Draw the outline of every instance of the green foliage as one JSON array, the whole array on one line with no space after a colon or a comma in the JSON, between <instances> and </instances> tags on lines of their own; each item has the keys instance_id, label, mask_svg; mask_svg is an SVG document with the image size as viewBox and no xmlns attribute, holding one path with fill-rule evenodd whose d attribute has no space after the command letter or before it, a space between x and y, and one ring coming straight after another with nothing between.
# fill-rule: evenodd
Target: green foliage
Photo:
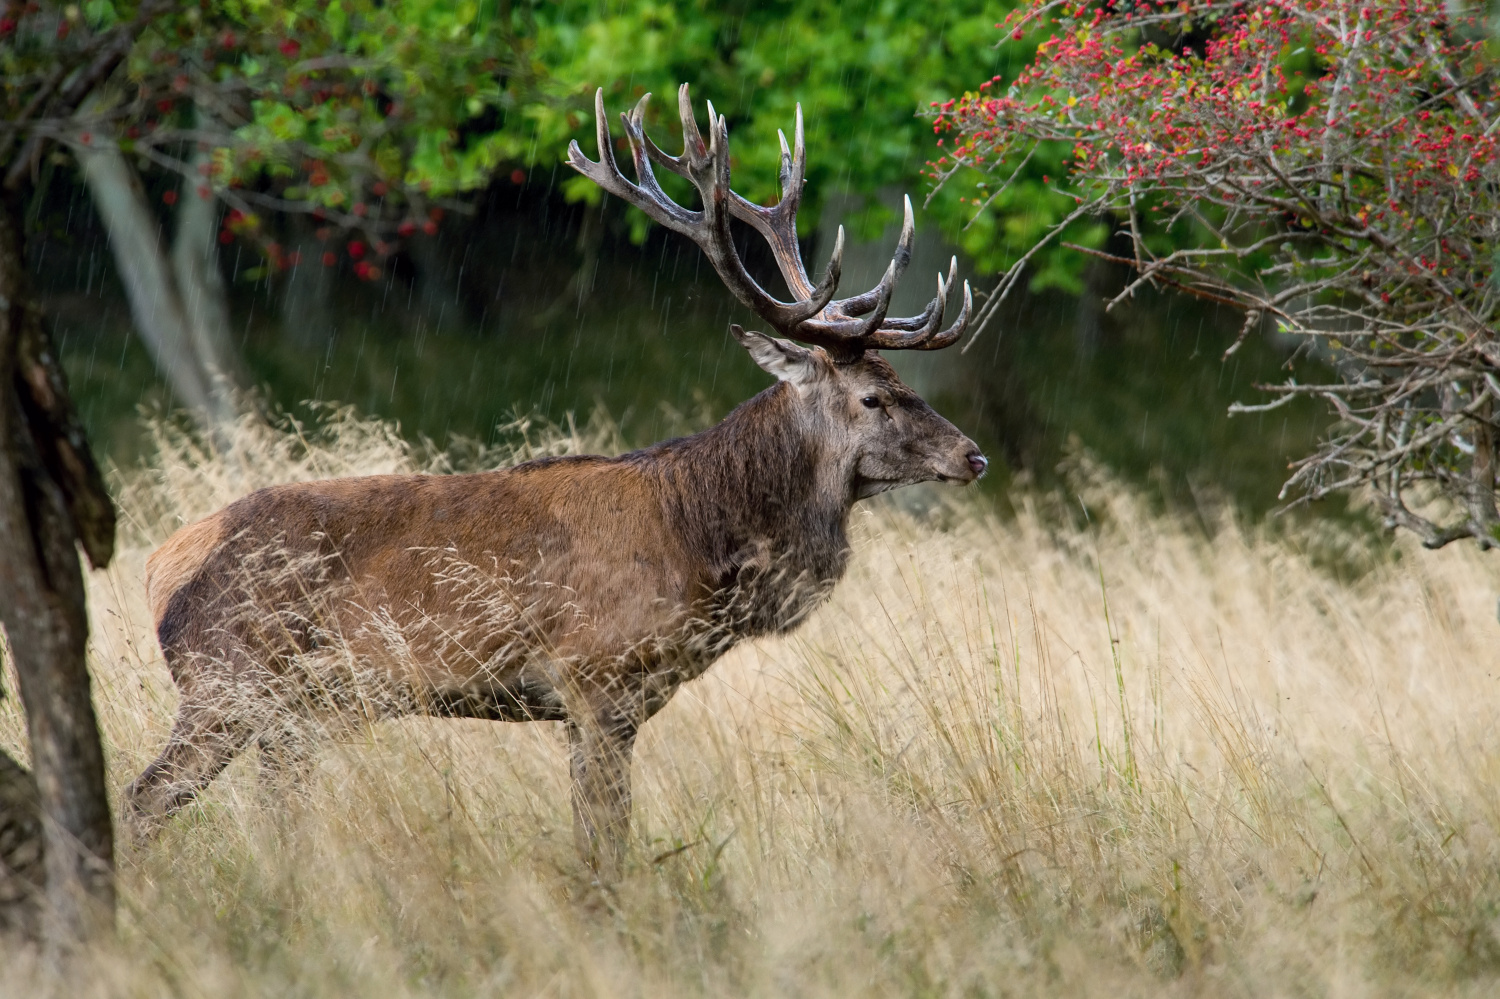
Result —
<instances>
[{"instance_id":1,"label":"green foliage","mask_svg":"<svg viewBox=\"0 0 1500 999\"><path fill-rule=\"evenodd\" d=\"M978 73L1000 71L999 55L989 48L997 6L969 0L944 4L907 0L696 3L668 6L647 2L603 5L575 1L536 7L535 53L548 72L545 88L558 100L536 105L535 161L544 165L560 159L569 139L591 131L593 88L603 86L609 111L625 110L647 91L657 94L648 126L661 145L681 141L674 100L678 83L690 82L696 101L708 99L728 118L735 155L735 188L755 202L774 199L779 150L776 130L791 131L797 102L802 103L808 131L808 187L801 218L804 233L815 224L823 198L838 190L867 194L891 184L919 193L920 173L931 143L929 122L918 115ZM873 204L854 224L859 235L872 236L889 220L887 211ZM583 178L569 178L566 189L571 197L595 199L598 191ZM939 217L949 224L957 220L956 201L939 202ZM579 137L591 153L592 138Z\"/></svg>"},{"instance_id":2,"label":"green foliage","mask_svg":"<svg viewBox=\"0 0 1500 999\"><path fill-rule=\"evenodd\" d=\"M123 145L162 166L191 175L182 140L209 141L216 149L210 180L240 210L225 238L258 234L258 215L281 211L317 212L342 229L364 229L374 244L435 226L433 209L503 176L552 178L570 199L597 202L599 191L561 166L572 138L593 149L593 90L603 86L611 115L627 108L648 90L658 95L648 125L663 146L680 141L674 97L678 83L692 84L701 122L705 98L728 116L733 137L737 188L754 201L774 197L779 129L790 130L799 101L808 121L809 182L800 225L810 233L829 194L899 188L922 195L926 162L941 154L930 135L932 107L978 78L1012 79L1034 55L1029 44L995 47L996 24L1011 2L894 0L692 3L475 0L198 0L159 18L137 43L126 66L129 101L114 112ZM1061 155L1042 154L978 217L956 192L941 189L931 200L924 225L937 223L987 271L1006 266L1070 208L1043 180L1062 171ZM56 17L26 17L11 43L27 40L43 62L62 43L53 37ZM68 15L96 30L130 15L134 5L93 0ZM889 221L890 211L869 197L850 223L857 236L873 236ZM1037 271L1036 284L1075 288L1077 264L1048 259ZM633 235L642 239L649 223L631 209ZM0 56L14 64L21 47L8 43ZM213 119L211 128L193 119L193 105ZM7 80L35 81L36 73L7 73Z\"/></svg>"},{"instance_id":3,"label":"green foliage","mask_svg":"<svg viewBox=\"0 0 1500 999\"><path fill-rule=\"evenodd\" d=\"M364 229L374 246L435 226L434 210L500 177L549 177L570 199L597 202L600 192L562 166L571 139L593 148L593 93L602 86L612 116L649 91L657 95L648 127L664 147L681 141L674 96L682 81L692 85L701 122L706 99L728 117L735 147L736 188L756 202L775 197L779 130L790 130L800 101L808 128L808 186L800 225L810 233L828 196L894 187L921 196L927 161L934 158L931 108L978 77L1013 78L1034 54L1028 45L994 46L997 22L1011 2L890 0L692 3L475 0L199 0L159 17L131 52L114 122L131 152L191 176L185 143L208 141L216 150L209 180L239 212L226 238L259 234L258 216L279 211L316 212L343 230ZM1061 157L1040 155L972 226L973 209L947 189L932 197L924 225L938 224L986 270L1004 266L1068 210L1066 200L1047 190L1042 176L1061 172ZM890 221L890 211L869 196L850 222L856 236L871 237ZM131 9L105 0L93 0L73 15L96 27L117 21ZM1075 286L1072 272L1052 262L1037 272L1042 285ZM29 33L46 52L57 44L40 25ZM631 209L632 234L642 239L649 223ZM276 248L260 240L275 264Z\"/></svg>"},{"instance_id":4,"label":"green foliage","mask_svg":"<svg viewBox=\"0 0 1500 999\"><path fill-rule=\"evenodd\" d=\"M522 158L515 131L504 124L517 95L536 92L520 40L494 5L414 0L386 3L371 0L222 0L189 8L142 38L132 55L128 74L142 98L144 142L156 145L185 129L188 103L213 119L213 129L198 123L190 137L217 145L212 177L219 188L246 191L228 199L275 210L318 210L350 227L359 226L377 232L397 228L427 202L485 185L499 163Z\"/></svg>"},{"instance_id":5,"label":"green foliage","mask_svg":"<svg viewBox=\"0 0 1500 999\"><path fill-rule=\"evenodd\" d=\"M559 168L572 138L593 150L593 90L603 86L610 114L626 109L648 90L658 95L648 126L664 147L681 140L674 99L678 83L692 84L701 121L705 98L728 116L734 141L737 189L756 202L774 198L779 129L790 130L799 101L808 121L809 183L801 223L805 233L815 226L823 200L837 191L866 195L890 185L921 194L922 170L931 153L929 107L977 75L1017 71L1030 52L992 49L995 19L1005 8L972 0L939 5L926 0L872 0L855 4L815 0L764 4L542 3L339 0L207 0L164 23L139 44L129 67L146 129L185 128L188 100L211 108L224 126L215 163L215 185L239 191L246 209L319 211L339 225L380 233L424 223L432 204L487 184L495 174L548 172L570 199L598 201L594 185ZM960 237L984 264L999 260L997 245L1019 244L1051 219L1051 203L1030 180L1011 194L1007 239L996 242L991 219ZM934 218L955 236L969 214L956 197L941 192L931 206ZM873 198L852 223L857 235L873 236L890 218ZM631 226L639 239L648 223L637 216Z\"/></svg>"}]
</instances>

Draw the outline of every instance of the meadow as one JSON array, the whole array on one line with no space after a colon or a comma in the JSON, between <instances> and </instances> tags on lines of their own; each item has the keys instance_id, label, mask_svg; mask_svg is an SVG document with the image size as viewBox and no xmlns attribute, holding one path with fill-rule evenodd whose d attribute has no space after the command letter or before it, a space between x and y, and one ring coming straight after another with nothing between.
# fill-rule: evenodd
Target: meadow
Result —
<instances>
[{"instance_id":1,"label":"meadow","mask_svg":"<svg viewBox=\"0 0 1500 999\"><path fill-rule=\"evenodd\" d=\"M1065 494L1015 488L1004 516L975 495L936 491L856 509L853 568L826 605L791 636L740 646L647 725L635 755L635 837L628 874L610 889L596 887L573 853L561 726L406 719L342 732L322 746L313 778L294 793L269 794L257 784L253 750L150 844L121 854L119 940L87 957L65 987L24 957L0 962L0 995L137 996L1223 996L1482 996L1500 986L1500 699L1500 563L1470 546L1427 552L1400 538L1389 548L1342 526L1246 524L1225 507L1163 512L1078 455ZM173 716L175 695L153 637L142 584L145 556L177 527L269 482L341 474L488 467L536 454L619 448L607 421L557 431L517 424L503 447L411 448L387 425L328 409L305 424L245 425L218 451L160 422L150 463L114 475L123 524L115 563L89 578L95 694L116 789L154 758ZM13 698L0 702L0 745L24 757L23 720Z\"/></svg>"}]
</instances>

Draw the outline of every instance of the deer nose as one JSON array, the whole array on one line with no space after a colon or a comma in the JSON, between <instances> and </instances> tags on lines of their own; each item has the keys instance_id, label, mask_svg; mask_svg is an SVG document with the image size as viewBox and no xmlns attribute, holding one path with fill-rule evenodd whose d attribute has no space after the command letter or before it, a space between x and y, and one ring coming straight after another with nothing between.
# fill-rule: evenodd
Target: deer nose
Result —
<instances>
[{"instance_id":1,"label":"deer nose","mask_svg":"<svg viewBox=\"0 0 1500 999\"><path fill-rule=\"evenodd\" d=\"M986 458L980 453L976 451L968 454L967 459L968 466L973 472L976 478L983 476L987 470L988 462Z\"/></svg>"}]
</instances>

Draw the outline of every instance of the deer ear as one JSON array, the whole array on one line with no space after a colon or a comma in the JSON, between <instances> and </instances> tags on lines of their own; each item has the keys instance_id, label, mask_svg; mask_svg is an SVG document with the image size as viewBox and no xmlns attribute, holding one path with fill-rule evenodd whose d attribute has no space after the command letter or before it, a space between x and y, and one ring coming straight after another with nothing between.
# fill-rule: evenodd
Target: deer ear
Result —
<instances>
[{"instance_id":1,"label":"deer ear","mask_svg":"<svg viewBox=\"0 0 1500 999\"><path fill-rule=\"evenodd\" d=\"M748 331L736 324L732 324L730 330L735 339L747 350L757 365L780 380L799 386L806 384L817 377L819 370L817 360L813 352L788 340L775 338L756 331Z\"/></svg>"}]
</instances>

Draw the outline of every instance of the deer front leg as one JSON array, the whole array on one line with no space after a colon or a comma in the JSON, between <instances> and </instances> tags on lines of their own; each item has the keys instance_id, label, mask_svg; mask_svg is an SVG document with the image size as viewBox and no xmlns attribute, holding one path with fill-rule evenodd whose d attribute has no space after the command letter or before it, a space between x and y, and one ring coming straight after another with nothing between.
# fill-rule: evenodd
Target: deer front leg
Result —
<instances>
[{"instance_id":1,"label":"deer front leg","mask_svg":"<svg viewBox=\"0 0 1500 999\"><path fill-rule=\"evenodd\" d=\"M610 710L572 718L567 723L570 748L575 843L581 856L605 884L617 880L623 868L630 828L631 812L630 774L633 746L639 725L635 719Z\"/></svg>"}]
</instances>

